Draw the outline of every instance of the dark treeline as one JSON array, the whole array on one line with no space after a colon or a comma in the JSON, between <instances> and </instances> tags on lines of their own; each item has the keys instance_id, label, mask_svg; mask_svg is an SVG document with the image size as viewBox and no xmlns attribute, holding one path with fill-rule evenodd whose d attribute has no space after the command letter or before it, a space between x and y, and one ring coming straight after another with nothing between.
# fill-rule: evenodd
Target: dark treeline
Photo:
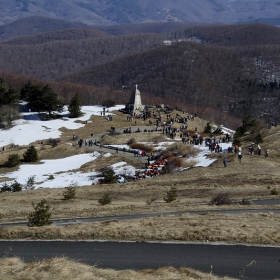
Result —
<instances>
[{"instance_id":1,"label":"dark treeline","mask_svg":"<svg viewBox=\"0 0 280 280\"><path fill-rule=\"evenodd\" d=\"M23 36L12 39L5 41L1 42L4 44L15 45L35 45L42 44L54 41L62 41L83 40L96 38L103 37L110 37L111 35L107 33L95 29L89 28L75 28L73 29L59 30L55 31L45 32L37 35Z\"/></svg>"},{"instance_id":2,"label":"dark treeline","mask_svg":"<svg viewBox=\"0 0 280 280\"><path fill-rule=\"evenodd\" d=\"M123 104L127 103L131 95L131 89L127 88L121 91L117 91L109 87L99 87L87 85L75 84L68 82L51 82L47 85L55 92L65 105L69 105L72 97L77 93L79 94L81 105L94 105L98 104L102 105L107 100L112 100L117 104ZM172 108L177 108L180 110L193 114L196 112L199 116L216 123L225 125L234 129L241 125L241 119L237 118L218 109L208 107L204 107L197 104L185 104L176 99L168 100L161 97L153 96L141 90L142 100L144 104L167 104ZM1 76L5 82L6 88L13 87L14 92L19 97L22 90L29 82L41 88L45 87L47 84L39 80L26 76L19 76L9 73L1 72ZM14 110L15 118L19 117L17 110Z\"/></svg>"},{"instance_id":3,"label":"dark treeline","mask_svg":"<svg viewBox=\"0 0 280 280\"><path fill-rule=\"evenodd\" d=\"M2 25L0 27L0 41L15 38L21 36L31 35L57 30L64 30L72 28L83 28L84 26L83 24L71 22L70 21L51 18L40 16L33 16L29 17L25 17L15 21L8 24Z\"/></svg>"},{"instance_id":4,"label":"dark treeline","mask_svg":"<svg viewBox=\"0 0 280 280\"><path fill-rule=\"evenodd\" d=\"M133 34L146 33L165 34L169 34L179 29L183 28L187 26L192 26L193 24L186 22L163 22L159 23L152 23L130 24L122 24L106 26L94 26L93 28L103 31L109 34L117 36L118 35L124 35Z\"/></svg>"}]
</instances>

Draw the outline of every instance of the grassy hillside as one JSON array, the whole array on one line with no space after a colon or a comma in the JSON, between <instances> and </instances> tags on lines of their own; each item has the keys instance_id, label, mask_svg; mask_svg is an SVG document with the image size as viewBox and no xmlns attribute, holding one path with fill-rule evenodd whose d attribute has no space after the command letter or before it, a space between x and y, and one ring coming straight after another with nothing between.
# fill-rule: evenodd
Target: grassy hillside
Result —
<instances>
[{"instance_id":1,"label":"grassy hillside","mask_svg":"<svg viewBox=\"0 0 280 280\"><path fill-rule=\"evenodd\" d=\"M252 155L247 153L247 149L253 142L252 134L248 132L241 140L243 152L242 162L240 163L235 153L213 153L208 156L218 159L207 168L199 167L190 168L180 172L173 172L143 180L121 184L106 184L101 186L91 185L76 188L76 199L68 202L63 199L63 189L41 189L24 191L19 193L1 193L1 222L25 220L32 207L31 201L36 202L45 197L50 205L53 218L64 218L128 214L170 211L180 211L203 210L208 211L222 209L254 209L278 209L280 205L258 205L241 203L255 199L279 197L279 168L280 164L279 141L280 127L276 126L269 129L265 127L260 131L263 139L261 144L263 152L259 157L256 152ZM142 219L135 221L117 221L98 223L88 223L68 226L41 228L29 228L25 227L9 228L3 228L0 233L2 239L33 238L52 239L56 238L67 239L94 239L133 240L158 240L203 241L207 240L214 241L267 244L279 244L279 214L270 213L225 214L211 213L203 215L187 214L155 217L148 220ZM54 159L82 153L90 153L94 150L87 147L80 148L76 145L70 146L64 143L69 141L73 131L64 129L60 144L56 147L37 145L40 159ZM104 133L109 130L110 125L121 127L128 125L124 117L120 112L116 112L113 123L97 116L92 116L91 121L75 133L81 137L88 137L93 129ZM122 153L114 153L108 158L102 157L79 168L75 172L90 172L117 162L126 161L135 166L141 168L144 164L134 157L128 157ZM129 135L125 134L106 137L107 144L125 143L132 137L142 142L153 142L156 137L162 136L162 132L145 133L141 132ZM221 193L227 193L232 202L230 205L217 206L209 204L210 200ZM163 198L172 185L176 185L178 197L173 203L165 203ZM200 134L206 122L199 118L188 123L190 132L197 127ZM100 206L98 200L107 190L114 201L110 205ZM24 146L19 148L8 148L1 156L1 162L5 161L9 154L25 152ZM223 162L225 156L228 160L228 167L224 169ZM270 149L269 157L264 156L264 149ZM181 112L173 111L172 117ZM9 171L1 168L2 173ZM101 148L95 147L99 152Z\"/></svg>"}]
</instances>

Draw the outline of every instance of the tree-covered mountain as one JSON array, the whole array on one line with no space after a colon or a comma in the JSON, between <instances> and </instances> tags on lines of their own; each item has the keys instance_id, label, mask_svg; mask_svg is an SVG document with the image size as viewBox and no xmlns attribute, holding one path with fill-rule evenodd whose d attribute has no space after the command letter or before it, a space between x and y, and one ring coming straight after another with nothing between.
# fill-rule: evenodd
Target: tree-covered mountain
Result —
<instances>
[{"instance_id":1,"label":"tree-covered mountain","mask_svg":"<svg viewBox=\"0 0 280 280\"><path fill-rule=\"evenodd\" d=\"M26 0L11 0L7 1L0 1L0 13L2 24L11 22L21 18L37 15L78 22L88 25L99 25L119 23L167 22L174 21L214 23L230 23L259 21L279 25L279 16L280 6L278 0L214 0L201 0L197 1L189 0L111 0L107 1L99 0Z\"/></svg>"},{"instance_id":2,"label":"tree-covered mountain","mask_svg":"<svg viewBox=\"0 0 280 280\"><path fill-rule=\"evenodd\" d=\"M234 117L242 117L246 114L250 113L255 116L266 116L266 120L280 121L280 66L280 28L270 25L257 23L238 25L205 25L201 26L160 23L145 24L131 24L129 30L125 30L126 25L112 26L98 29L91 27L61 29L28 36L19 37L0 42L0 70L39 79L45 83L52 83L63 99L69 102L69 97L75 92L80 92L83 104L98 103L111 96L118 102L125 102L137 82L145 100L149 103L167 102L173 106L192 106L197 111L206 115L206 108L213 110L207 116L220 117L219 113L226 112Z\"/></svg>"},{"instance_id":3,"label":"tree-covered mountain","mask_svg":"<svg viewBox=\"0 0 280 280\"><path fill-rule=\"evenodd\" d=\"M190 42L182 42L148 51L89 68L64 78L63 81L98 86L105 86L117 89L128 88L133 89L136 83L152 100L159 98L173 104L187 104L192 106L209 107L228 113L236 117L251 114L255 116L266 115L270 118L279 120L280 80L279 55L277 59L273 54L280 53L280 46L270 46L252 49L248 48L240 49L223 47ZM265 72L269 69L269 75Z\"/></svg>"}]
</instances>

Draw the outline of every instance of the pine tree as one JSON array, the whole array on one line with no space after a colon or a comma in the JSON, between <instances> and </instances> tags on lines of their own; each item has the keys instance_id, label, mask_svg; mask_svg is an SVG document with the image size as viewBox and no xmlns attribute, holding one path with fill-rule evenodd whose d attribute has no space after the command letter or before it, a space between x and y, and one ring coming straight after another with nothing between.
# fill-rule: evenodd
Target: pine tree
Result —
<instances>
[{"instance_id":1,"label":"pine tree","mask_svg":"<svg viewBox=\"0 0 280 280\"><path fill-rule=\"evenodd\" d=\"M53 111L56 111L61 112L63 108L63 104L62 104L61 100L58 99L58 95L53 91L49 85L46 85L42 90L41 102L42 106L42 110L44 110L48 112L50 117Z\"/></svg>"},{"instance_id":2,"label":"pine tree","mask_svg":"<svg viewBox=\"0 0 280 280\"><path fill-rule=\"evenodd\" d=\"M18 154L12 154L8 156L8 159L4 164L5 167L13 167L17 166L20 162L20 158Z\"/></svg>"},{"instance_id":3,"label":"pine tree","mask_svg":"<svg viewBox=\"0 0 280 280\"><path fill-rule=\"evenodd\" d=\"M58 96L49 85L46 85L46 86L42 88L41 86L37 84L33 84L29 81L28 81L21 90L20 95L21 99L27 101L29 107L38 112L47 111L50 117L53 111L56 111L61 112L63 108L63 106L62 102L58 97Z\"/></svg>"},{"instance_id":4,"label":"pine tree","mask_svg":"<svg viewBox=\"0 0 280 280\"><path fill-rule=\"evenodd\" d=\"M1 128L10 127L12 126L12 122L16 119L19 118L19 114L18 105L17 103L19 99L19 95L17 91L16 90L11 88L7 88L4 83L4 78L0 76L0 126Z\"/></svg>"},{"instance_id":5,"label":"pine tree","mask_svg":"<svg viewBox=\"0 0 280 280\"><path fill-rule=\"evenodd\" d=\"M115 183L117 182L117 177L114 171L111 167L105 167L101 169L102 176L105 178L100 181L102 184L106 184Z\"/></svg>"},{"instance_id":6,"label":"pine tree","mask_svg":"<svg viewBox=\"0 0 280 280\"><path fill-rule=\"evenodd\" d=\"M105 192L101 198L97 200L99 201L98 202L102 205L111 204L112 200L113 199L109 196L108 192Z\"/></svg>"},{"instance_id":7,"label":"pine tree","mask_svg":"<svg viewBox=\"0 0 280 280\"><path fill-rule=\"evenodd\" d=\"M74 186L68 186L70 187L65 187L65 191L63 193L64 199L67 200L75 199L76 197L76 190Z\"/></svg>"},{"instance_id":8,"label":"pine tree","mask_svg":"<svg viewBox=\"0 0 280 280\"><path fill-rule=\"evenodd\" d=\"M50 207L45 199L42 199L38 204L32 203L32 205L34 209L34 211L29 214L28 219L28 226L31 227L37 226L38 227L46 225L50 225L52 223L51 218Z\"/></svg>"},{"instance_id":9,"label":"pine tree","mask_svg":"<svg viewBox=\"0 0 280 280\"><path fill-rule=\"evenodd\" d=\"M70 115L71 118L76 118L82 115L81 109L80 102L79 94L77 93L75 93L71 99L70 103L68 107L68 108Z\"/></svg>"},{"instance_id":10,"label":"pine tree","mask_svg":"<svg viewBox=\"0 0 280 280\"><path fill-rule=\"evenodd\" d=\"M24 161L27 162L36 162L38 160L38 156L37 151L33 145L32 146L31 145L25 153L23 157L24 157Z\"/></svg>"},{"instance_id":11,"label":"pine tree","mask_svg":"<svg viewBox=\"0 0 280 280\"><path fill-rule=\"evenodd\" d=\"M212 130L212 128L210 124L210 122L208 122L204 129L204 133L210 134Z\"/></svg>"},{"instance_id":12,"label":"pine tree","mask_svg":"<svg viewBox=\"0 0 280 280\"><path fill-rule=\"evenodd\" d=\"M175 183L174 186L173 184L168 192L167 192L165 197L163 198L165 202L169 203L176 200L177 196L177 190L175 186L177 185Z\"/></svg>"}]
</instances>

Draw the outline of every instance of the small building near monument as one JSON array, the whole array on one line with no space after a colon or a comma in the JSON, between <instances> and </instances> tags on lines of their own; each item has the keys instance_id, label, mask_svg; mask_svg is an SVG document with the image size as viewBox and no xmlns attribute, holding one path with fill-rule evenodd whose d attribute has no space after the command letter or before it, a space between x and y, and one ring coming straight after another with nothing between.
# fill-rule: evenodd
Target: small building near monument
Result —
<instances>
[{"instance_id":1,"label":"small building near monument","mask_svg":"<svg viewBox=\"0 0 280 280\"><path fill-rule=\"evenodd\" d=\"M145 105L142 104L140 90L139 92L138 85L135 86L135 91L133 91L129 101L129 103L126 103L125 110L130 112L131 113L135 115L141 114L144 110L145 109Z\"/></svg>"}]
</instances>

